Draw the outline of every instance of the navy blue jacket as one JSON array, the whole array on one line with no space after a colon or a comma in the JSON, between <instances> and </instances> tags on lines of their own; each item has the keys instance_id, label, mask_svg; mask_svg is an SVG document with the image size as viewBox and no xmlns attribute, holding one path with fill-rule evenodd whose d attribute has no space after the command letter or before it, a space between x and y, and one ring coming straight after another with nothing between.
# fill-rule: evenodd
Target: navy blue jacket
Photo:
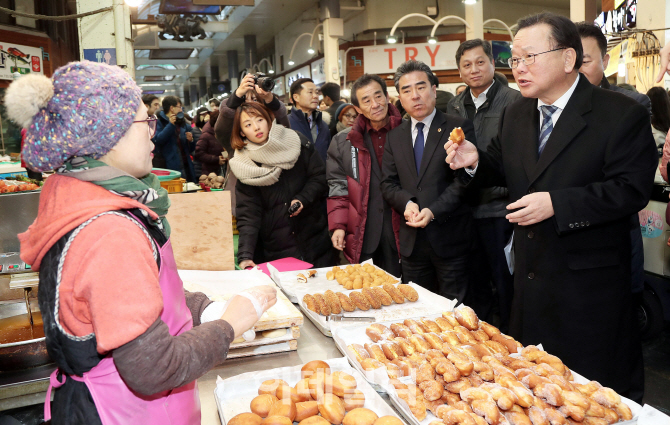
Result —
<instances>
[{"instance_id":1,"label":"navy blue jacket","mask_svg":"<svg viewBox=\"0 0 670 425\"><path fill-rule=\"evenodd\" d=\"M188 169L185 170L179 150L179 145L177 142L177 127L171 123L163 111L160 111L157 115L157 123L156 134L153 139L156 149L160 151L165 159L167 168L173 170L182 172L182 177L188 181L195 182L199 176L195 176L195 170L190 156L195 151L195 140L189 143L186 138L186 132L191 132L191 128L185 124L179 128L179 136L184 156L186 159Z\"/></svg>"},{"instance_id":2,"label":"navy blue jacket","mask_svg":"<svg viewBox=\"0 0 670 425\"><path fill-rule=\"evenodd\" d=\"M321 112L315 112L315 123L318 129L316 142L313 139L307 118L307 115L299 109L294 107L289 117L290 127L294 130L305 136L309 141L313 143L317 151L325 164L327 157L327 153L331 140L330 131L328 125L323 121Z\"/></svg>"}]
</instances>

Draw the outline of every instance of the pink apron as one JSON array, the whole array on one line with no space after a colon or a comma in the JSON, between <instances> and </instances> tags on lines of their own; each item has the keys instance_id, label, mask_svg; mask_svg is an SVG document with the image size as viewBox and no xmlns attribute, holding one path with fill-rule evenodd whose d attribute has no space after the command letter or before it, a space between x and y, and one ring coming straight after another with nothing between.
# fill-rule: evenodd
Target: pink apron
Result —
<instances>
[{"instance_id":1,"label":"pink apron","mask_svg":"<svg viewBox=\"0 0 670 425\"><path fill-rule=\"evenodd\" d=\"M81 376L68 376L76 381L85 382L91 394L103 425L124 425L132 423L147 425L182 424L200 424L200 401L195 381L178 388L149 396L136 394L123 381L110 354L99 362L95 367ZM161 261L159 279L164 305L160 318L168 325L170 334L174 336L190 330L193 326L191 313L186 304L182 282L178 274L170 239L159 250ZM45 421L51 420L51 389L61 387L65 382L65 374L61 383L57 378L57 370L51 374L45 404Z\"/></svg>"}]
</instances>

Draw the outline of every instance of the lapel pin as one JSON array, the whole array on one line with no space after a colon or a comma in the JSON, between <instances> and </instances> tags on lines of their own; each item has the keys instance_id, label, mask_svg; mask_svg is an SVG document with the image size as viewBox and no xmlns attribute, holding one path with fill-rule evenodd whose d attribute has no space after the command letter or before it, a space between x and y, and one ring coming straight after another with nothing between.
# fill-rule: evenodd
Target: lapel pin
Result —
<instances>
[{"instance_id":1,"label":"lapel pin","mask_svg":"<svg viewBox=\"0 0 670 425\"><path fill-rule=\"evenodd\" d=\"M440 128L439 127L437 131L440 132L443 130Z\"/></svg>"}]
</instances>

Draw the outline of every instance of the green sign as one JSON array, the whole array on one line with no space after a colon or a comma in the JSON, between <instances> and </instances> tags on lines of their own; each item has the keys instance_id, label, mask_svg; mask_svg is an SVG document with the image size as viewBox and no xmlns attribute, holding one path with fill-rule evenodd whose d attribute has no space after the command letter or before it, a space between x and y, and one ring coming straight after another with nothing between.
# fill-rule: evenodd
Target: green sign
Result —
<instances>
[{"instance_id":1,"label":"green sign","mask_svg":"<svg viewBox=\"0 0 670 425\"><path fill-rule=\"evenodd\" d=\"M11 73L18 72L23 75L28 74L31 72L29 68L11 67L10 68Z\"/></svg>"}]
</instances>

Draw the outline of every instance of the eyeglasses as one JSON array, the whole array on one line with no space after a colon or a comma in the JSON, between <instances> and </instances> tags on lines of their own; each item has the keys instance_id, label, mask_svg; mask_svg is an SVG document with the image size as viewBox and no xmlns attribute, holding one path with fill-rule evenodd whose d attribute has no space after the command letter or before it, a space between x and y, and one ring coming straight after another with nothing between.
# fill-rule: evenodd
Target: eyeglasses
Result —
<instances>
[{"instance_id":1,"label":"eyeglasses","mask_svg":"<svg viewBox=\"0 0 670 425\"><path fill-rule=\"evenodd\" d=\"M140 123L145 122L147 123L149 132L150 138L153 138L155 134L156 130L157 123L157 119L155 116L151 116L153 117L150 117L145 120L137 120L132 122L135 123Z\"/></svg>"},{"instance_id":2,"label":"eyeglasses","mask_svg":"<svg viewBox=\"0 0 670 425\"><path fill-rule=\"evenodd\" d=\"M527 67L535 62L535 57L539 55L556 51L561 50L568 49L565 47L560 47L551 50L535 54L533 53L529 53L522 56L524 57L518 58L512 57L508 59L508 65L513 69L518 68L519 62L523 62Z\"/></svg>"},{"instance_id":3,"label":"eyeglasses","mask_svg":"<svg viewBox=\"0 0 670 425\"><path fill-rule=\"evenodd\" d=\"M344 114L343 117L345 118L352 119L356 119L358 115L359 114Z\"/></svg>"}]
</instances>

